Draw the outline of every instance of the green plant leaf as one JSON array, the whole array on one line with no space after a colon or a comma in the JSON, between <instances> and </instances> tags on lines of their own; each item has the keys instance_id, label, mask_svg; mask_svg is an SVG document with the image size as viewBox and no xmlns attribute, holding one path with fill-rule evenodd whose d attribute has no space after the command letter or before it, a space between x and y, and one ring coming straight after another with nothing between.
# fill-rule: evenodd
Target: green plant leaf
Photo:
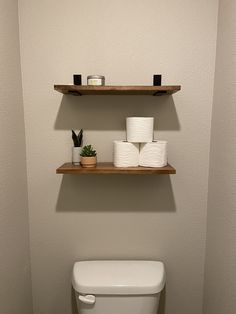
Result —
<instances>
[{"instance_id":1,"label":"green plant leaf","mask_svg":"<svg viewBox=\"0 0 236 314\"><path fill-rule=\"evenodd\" d=\"M74 147L79 147L78 139L76 134L72 129L72 138L74 145Z\"/></svg>"},{"instance_id":2,"label":"green plant leaf","mask_svg":"<svg viewBox=\"0 0 236 314\"><path fill-rule=\"evenodd\" d=\"M83 129L81 129L78 135L78 146L81 147L83 143Z\"/></svg>"}]
</instances>

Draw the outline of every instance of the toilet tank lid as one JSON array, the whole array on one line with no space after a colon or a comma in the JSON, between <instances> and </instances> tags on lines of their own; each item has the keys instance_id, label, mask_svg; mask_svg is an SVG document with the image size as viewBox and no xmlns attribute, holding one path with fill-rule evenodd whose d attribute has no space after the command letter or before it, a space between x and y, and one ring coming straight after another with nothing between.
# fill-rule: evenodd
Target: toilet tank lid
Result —
<instances>
[{"instance_id":1,"label":"toilet tank lid","mask_svg":"<svg viewBox=\"0 0 236 314\"><path fill-rule=\"evenodd\" d=\"M165 284L165 275L164 264L159 261L141 261L133 260L131 261L82 261L74 263L72 278L72 284L74 289L78 292L84 294L104 294L109 295L120 294L124 295L129 294L133 295L142 294L155 294L160 292L163 288Z\"/></svg>"}]
</instances>

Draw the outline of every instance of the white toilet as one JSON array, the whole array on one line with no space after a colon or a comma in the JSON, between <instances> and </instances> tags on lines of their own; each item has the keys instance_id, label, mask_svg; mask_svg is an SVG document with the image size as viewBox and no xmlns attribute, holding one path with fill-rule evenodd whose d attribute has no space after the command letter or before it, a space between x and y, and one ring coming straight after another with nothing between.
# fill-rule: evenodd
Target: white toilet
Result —
<instances>
[{"instance_id":1,"label":"white toilet","mask_svg":"<svg viewBox=\"0 0 236 314\"><path fill-rule=\"evenodd\" d=\"M78 310L78 314L157 314L160 293L165 284L165 272L163 263L158 261L139 261L133 260L131 261L84 261L76 262L73 267L72 284L76 294Z\"/></svg>"}]
</instances>

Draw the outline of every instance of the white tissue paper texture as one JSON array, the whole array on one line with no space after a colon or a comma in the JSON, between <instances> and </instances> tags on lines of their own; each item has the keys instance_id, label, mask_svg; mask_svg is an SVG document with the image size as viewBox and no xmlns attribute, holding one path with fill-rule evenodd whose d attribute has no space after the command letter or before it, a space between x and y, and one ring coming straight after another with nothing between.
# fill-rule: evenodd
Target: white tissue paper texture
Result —
<instances>
[{"instance_id":1,"label":"white tissue paper texture","mask_svg":"<svg viewBox=\"0 0 236 314\"><path fill-rule=\"evenodd\" d=\"M151 142L154 140L153 139L154 117L127 117L126 120L126 124L127 140L128 142L139 143Z\"/></svg>"},{"instance_id":2,"label":"white tissue paper texture","mask_svg":"<svg viewBox=\"0 0 236 314\"><path fill-rule=\"evenodd\" d=\"M114 141L113 144L113 158L114 166L117 167L137 167L139 164L139 144L135 144L124 141Z\"/></svg>"},{"instance_id":3,"label":"white tissue paper texture","mask_svg":"<svg viewBox=\"0 0 236 314\"><path fill-rule=\"evenodd\" d=\"M152 141L154 142L150 143L141 144L140 148L139 163L140 166L151 167L163 167L167 165L167 141Z\"/></svg>"}]
</instances>

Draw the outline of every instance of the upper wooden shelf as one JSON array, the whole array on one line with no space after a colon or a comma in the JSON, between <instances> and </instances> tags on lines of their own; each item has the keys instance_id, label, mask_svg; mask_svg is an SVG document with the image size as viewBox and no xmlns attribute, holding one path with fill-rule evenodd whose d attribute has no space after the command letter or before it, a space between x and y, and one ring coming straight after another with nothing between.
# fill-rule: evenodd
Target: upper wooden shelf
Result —
<instances>
[{"instance_id":1,"label":"upper wooden shelf","mask_svg":"<svg viewBox=\"0 0 236 314\"><path fill-rule=\"evenodd\" d=\"M77 85L54 85L55 90L64 94L69 94L77 96L88 95L143 95L156 96L169 95L179 91L182 87L178 85L174 86L97 86Z\"/></svg>"},{"instance_id":2,"label":"upper wooden shelf","mask_svg":"<svg viewBox=\"0 0 236 314\"><path fill-rule=\"evenodd\" d=\"M57 174L134 174L149 175L170 174L174 174L177 172L176 171L172 166L168 164L167 166L158 168L142 167L130 167L124 168L116 167L110 162L104 162L102 163L98 163L96 167L92 168L84 168L80 166L74 165L71 163L66 163L61 166L56 171Z\"/></svg>"}]
</instances>

